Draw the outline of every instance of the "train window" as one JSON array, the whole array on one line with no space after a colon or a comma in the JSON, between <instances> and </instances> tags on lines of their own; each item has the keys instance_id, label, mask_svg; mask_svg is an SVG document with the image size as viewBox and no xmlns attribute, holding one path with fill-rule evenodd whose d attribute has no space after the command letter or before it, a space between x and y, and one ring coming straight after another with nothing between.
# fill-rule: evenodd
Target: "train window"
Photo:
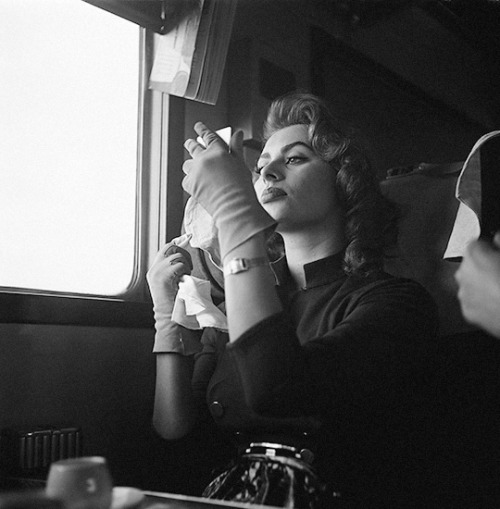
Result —
<instances>
[{"instance_id":1,"label":"train window","mask_svg":"<svg viewBox=\"0 0 500 509\"><path fill-rule=\"evenodd\" d=\"M136 240L138 236L138 131L140 102L139 69L141 29L134 24L78 0L17 0L2 3L0 25L2 92L0 96L0 136L2 148L0 152L0 286L9 289L106 296L121 296L134 285L138 265Z\"/></svg>"}]
</instances>

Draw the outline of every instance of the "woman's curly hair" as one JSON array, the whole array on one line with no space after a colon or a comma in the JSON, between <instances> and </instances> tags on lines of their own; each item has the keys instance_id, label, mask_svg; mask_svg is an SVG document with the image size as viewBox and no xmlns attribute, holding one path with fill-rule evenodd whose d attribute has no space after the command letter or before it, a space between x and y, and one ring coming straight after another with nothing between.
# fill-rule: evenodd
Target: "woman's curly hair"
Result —
<instances>
[{"instance_id":1,"label":"woman's curly hair","mask_svg":"<svg viewBox=\"0 0 500 509\"><path fill-rule=\"evenodd\" d=\"M328 162L337 175L336 182L338 198L346 216L345 233L347 241L344 260L344 270L347 274L363 276L382 269L384 253L389 246L395 243L397 236L397 210L395 205L382 195L377 178L367 155L352 135L348 135L341 130L323 100L312 94L295 92L275 99L271 105L264 125L263 138L264 143L274 132L291 125L302 124L308 126L309 139L314 150L324 161ZM271 240L271 244L276 243L276 237Z\"/></svg>"}]
</instances>

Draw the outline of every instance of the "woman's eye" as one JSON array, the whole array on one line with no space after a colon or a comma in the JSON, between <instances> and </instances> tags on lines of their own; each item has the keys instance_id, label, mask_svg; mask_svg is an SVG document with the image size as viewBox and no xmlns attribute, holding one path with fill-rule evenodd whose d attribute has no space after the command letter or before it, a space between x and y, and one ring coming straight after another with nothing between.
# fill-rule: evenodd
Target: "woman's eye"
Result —
<instances>
[{"instance_id":1,"label":"woman's eye","mask_svg":"<svg viewBox=\"0 0 500 509\"><path fill-rule=\"evenodd\" d=\"M255 165L255 168L254 166L253 172L259 175L260 175L261 172L263 168L262 166Z\"/></svg>"},{"instance_id":2,"label":"woman's eye","mask_svg":"<svg viewBox=\"0 0 500 509\"><path fill-rule=\"evenodd\" d=\"M290 164L297 164L302 162L306 159L304 157L300 156L290 156L285 161L287 165Z\"/></svg>"}]
</instances>

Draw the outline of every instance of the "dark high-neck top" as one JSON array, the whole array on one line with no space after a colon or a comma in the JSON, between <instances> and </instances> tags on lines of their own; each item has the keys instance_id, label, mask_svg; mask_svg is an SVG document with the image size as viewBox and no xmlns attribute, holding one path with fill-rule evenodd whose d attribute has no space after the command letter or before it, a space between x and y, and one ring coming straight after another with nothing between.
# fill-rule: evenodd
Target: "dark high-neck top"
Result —
<instances>
[{"instance_id":1,"label":"dark high-neck top","mask_svg":"<svg viewBox=\"0 0 500 509\"><path fill-rule=\"evenodd\" d=\"M426 386L438 324L436 304L419 283L379 272L363 277L347 276L342 269L342 254L337 254L305 265L306 287L297 290L284 259L274 264L278 291L284 311L259 323L234 342L228 343L227 334L207 329L202 336L203 351L197 355L193 388L205 400L214 421L224 429L257 440L261 437L281 437L281 441L295 443L305 436L314 438L318 465L330 476L340 476L347 487L361 483L391 482L380 480L387 462L396 461L390 451L398 437L413 446L409 424L421 407L420 389ZM413 461L398 448L396 456L409 464ZM380 454L387 455L385 460L374 459ZM400 467L394 462L391 469Z\"/></svg>"}]
</instances>

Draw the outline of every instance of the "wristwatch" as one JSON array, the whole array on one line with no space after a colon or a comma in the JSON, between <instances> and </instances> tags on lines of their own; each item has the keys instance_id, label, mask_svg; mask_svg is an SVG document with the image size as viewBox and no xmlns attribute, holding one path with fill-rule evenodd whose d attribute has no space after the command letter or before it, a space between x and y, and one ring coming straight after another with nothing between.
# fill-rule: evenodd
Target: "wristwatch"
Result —
<instances>
[{"instance_id":1,"label":"wristwatch","mask_svg":"<svg viewBox=\"0 0 500 509\"><path fill-rule=\"evenodd\" d=\"M253 268L263 266L269 265L269 261L267 257L260 257L256 258L235 258L226 263L224 267L224 276L232 275L247 271Z\"/></svg>"}]
</instances>

